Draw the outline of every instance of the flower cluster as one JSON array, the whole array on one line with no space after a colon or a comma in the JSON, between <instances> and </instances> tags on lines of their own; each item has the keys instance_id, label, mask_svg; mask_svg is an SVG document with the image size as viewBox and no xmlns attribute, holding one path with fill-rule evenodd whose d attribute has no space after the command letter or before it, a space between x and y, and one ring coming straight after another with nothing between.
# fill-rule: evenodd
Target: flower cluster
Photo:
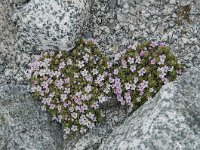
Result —
<instances>
[{"instance_id":1,"label":"flower cluster","mask_svg":"<svg viewBox=\"0 0 200 150\"><path fill-rule=\"evenodd\" d=\"M112 61L108 61L104 54L98 48L94 39L90 39L86 40L80 39L73 50L69 52L63 51L49 51L36 56L34 62L29 64L29 69L27 72L27 77L31 80L32 84L31 90L37 98L41 99L42 106L42 110L50 112L54 120L62 124L65 134L65 135L78 132L83 133L87 131L87 129L94 128L96 123L100 122L101 118L101 104L109 100L111 96L115 95L118 102L123 105L137 108L142 105L145 101L151 98L156 94L163 84L174 80L176 76L181 74L183 68L170 51L168 46L163 42L146 42L140 45L130 45L125 54L117 53Z\"/></svg>"},{"instance_id":2,"label":"flower cluster","mask_svg":"<svg viewBox=\"0 0 200 150\"><path fill-rule=\"evenodd\" d=\"M131 107L138 107L142 104L147 100L151 98L156 94L163 84L164 84L175 79L177 75L180 75L183 69L182 67L175 58L170 51L168 46L163 42L158 42L152 41L154 42L147 42L137 46L133 45L128 46L128 49L124 55L121 55L118 53L115 55L113 67L113 71L109 79L112 86L113 91L116 96L117 100L123 105L127 105Z\"/></svg>"},{"instance_id":3,"label":"flower cluster","mask_svg":"<svg viewBox=\"0 0 200 150\"><path fill-rule=\"evenodd\" d=\"M105 56L101 52L95 44L93 40L84 40L80 39L77 43L76 47L70 52L62 51L57 52L55 51L46 52L38 56L36 56L34 62L29 64L28 78L31 80L32 84L31 92L42 101L42 110L47 111L52 115L54 120L62 124L66 135L72 133L78 132L83 133L89 128L93 128L97 122L99 122L101 118L100 105L109 99L111 85L109 83L108 77L109 73L107 67L107 61Z\"/></svg>"}]
</instances>

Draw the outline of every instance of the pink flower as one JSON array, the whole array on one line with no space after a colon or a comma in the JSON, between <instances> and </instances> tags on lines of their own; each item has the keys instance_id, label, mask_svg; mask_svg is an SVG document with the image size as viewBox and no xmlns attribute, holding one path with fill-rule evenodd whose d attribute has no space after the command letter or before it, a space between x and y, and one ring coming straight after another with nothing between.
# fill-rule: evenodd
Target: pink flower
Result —
<instances>
[{"instance_id":1,"label":"pink flower","mask_svg":"<svg viewBox=\"0 0 200 150\"><path fill-rule=\"evenodd\" d=\"M70 82L70 78L65 78L64 81L65 84L68 84Z\"/></svg>"},{"instance_id":2,"label":"pink flower","mask_svg":"<svg viewBox=\"0 0 200 150\"><path fill-rule=\"evenodd\" d=\"M130 69L132 73L133 72L136 70L136 66L135 65L131 65Z\"/></svg>"},{"instance_id":3,"label":"pink flower","mask_svg":"<svg viewBox=\"0 0 200 150\"><path fill-rule=\"evenodd\" d=\"M160 42L160 44L158 45L162 46L166 46L166 43L164 42Z\"/></svg>"},{"instance_id":4,"label":"pink flower","mask_svg":"<svg viewBox=\"0 0 200 150\"><path fill-rule=\"evenodd\" d=\"M136 42L134 45L130 45L129 44L128 49L131 49L136 50L137 44Z\"/></svg>"},{"instance_id":5,"label":"pink flower","mask_svg":"<svg viewBox=\"0 0 200 150\"><path fill-rule=\"evenodd\" d=\"M119 70L118 69L114 69L113 74L117 75L119 72Z\"/></svg>"},{"instance_id":6,"label":"pink flower","mask_svg":"<svg viewBox=\"0 0 200 150\"><path fill-rule=\"evenodd\" d=\"M93 77L89 74L85 77L86 81L91 82L93 81Z\"/></svg>"},{"instance_id":7,"label":"pink flower","mask_svg":"<svg viewBox=\"0 0 200 150\"><path fill-rule=\"evenodd\" d=\"M139 75L140 76L144 76L144 75L146 72L147 71L143 68L138 71Z\"/></svg>"},{"instance_id":8,"label":"pink flower","mask_svg":"<svg viewBox=\"0 0 200 150\"><path fill-rule=\"evenodd\" d=\"M152 66L154 64L156 64L156 60L154 59L152 59L151 62Z\"/></svg>"},{"instance_id":9,"label":"pink flower","mask_svg":"<svg viewBox=\"0 0 200 150\"><path fill-rule=\"evenodd\" d=\"M148 87L148 81L143 80L138 86L138 89L141 94L143 94L143 90Z\"/></svg>"},{"instance_id":10,"label":"pink flower","mask_svg":"<svg viewBox=\"0 0 200 150\"><path fill-rule=\"evenodd\" d=\"M125 103L124 99L121 95L117 95L117 99L120 103L121 101L121 105L125 105Z\"/></svg>"},{"instance_id":11,"label":"pink flower","mask_svg":"<svg viewBox=\"0 0 200 150\"><path fill-rule=\"evenodd\" d=\"M141 58L143 56L144 56L145 51L143 49L140 53Z\"/></svg>"},{"instance_id":12,"label":"pink flower","mask_svg":"<svg viewBox=\"0 0 200 150\"><path fill-rule=\"evenodd\" d=\"M126 92L124 97L127 103L130 103L131 102L131 98L130 91Z\"/></svg>"},{"instance_id":13,"label":"pink flower","mask_svg":"<svg viewBox=\"0 0 200 150\"><path fill-rule=\"evenodd\" d=\"M122 59L121 62L122 68L127 68L127 64L126 60Z\"/></svg>"},{"instance_id":14,"label":"pink flower","mask_svg":"<svg viewBox=\"0 0 200 150\"><path fill-rule=\"evenodd\" d=\"M159 45L157 41L152 41L150 45L150 46L154 48L155 47Z\"/></svg>"},{"instance_id":15,"label":"pink flower","mask_svg":"<svg viewBox=\"0 0 200 150\"><path fill-rule=\"evenodd\" d=\"M95 81L96 84L100 84L104 79L104 76L100 74L97 76L97 79Z\"/></svg>"}]
</instances>

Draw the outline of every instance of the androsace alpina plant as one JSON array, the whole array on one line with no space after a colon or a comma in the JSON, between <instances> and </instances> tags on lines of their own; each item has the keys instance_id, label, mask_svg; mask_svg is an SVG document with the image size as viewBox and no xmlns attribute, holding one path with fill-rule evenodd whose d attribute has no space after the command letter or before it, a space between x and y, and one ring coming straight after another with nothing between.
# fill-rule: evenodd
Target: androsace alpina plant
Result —
<instances>
[{"instance_id":1,"label":"androsace alpina plant","mask_svg":"<svg viewBox=\"0 0 200 150\"><path fill-rule=\"evenodd\" d=\"M113 67L112 77L110 77L110 83L112 84L112 88L117 99L121 105L127 105L131 107L138 107L142 105L146 101L154 96L158 92L162 85L168 82L172 81L179 75L180 75L183 70L182 66L173 55L170 51L169 47L163 42L158 42L152 41L154 42L146 42L140 45L130 45L126 53L122 55L119 52L115 55Z\"/></svg>"},{"instance_id":2,"label":"androsace alpina plant","mask_svg":"<svg viewBox=\"0 0 200 150\"><path fill-rule=\"evenodd\" d=\"M65 132L65 137L69 134L78 132L82 133L86 132L88 128L94 128L96 123L100 122L101 118L100 105L109 99L111 85L109 84L108 77L108 68L107 59L103 53L99 49L96 45L94 40L86 40L80 39L77 43L75 48L71 52L61 51L49 51L37 56L35 60L29 64L28 78L31 80L32 85L31 92L33 92L34 96L41 100L42 106L42 110L49 112L53 116L53 120L62 123L63 128Z\"/></svg>"}]
</instances>

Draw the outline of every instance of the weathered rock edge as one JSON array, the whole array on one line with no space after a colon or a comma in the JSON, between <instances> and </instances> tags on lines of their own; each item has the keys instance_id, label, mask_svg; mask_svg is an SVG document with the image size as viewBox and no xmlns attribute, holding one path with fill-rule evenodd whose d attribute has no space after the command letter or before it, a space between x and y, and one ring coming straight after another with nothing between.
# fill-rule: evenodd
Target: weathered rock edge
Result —
<instances>
[{"instance_id":1,"label":"weathered rock edge","mask_svg":"<svg viewBox=\"0 0 200 150\"><path fill-rule=\"evenodd\" d=\"M99 149L104 150L120 150L124 149L129 150L135 149L146 150L160 150L183 149L188 149L193 150L200 149L200 86L200 66L192 68L187 72L175 81L166 85L162 87L159 93L151 100L147 102L130 116L125 121L121 126L113 130L111 134L101 145Z\"/></svg>"}]
</instances>

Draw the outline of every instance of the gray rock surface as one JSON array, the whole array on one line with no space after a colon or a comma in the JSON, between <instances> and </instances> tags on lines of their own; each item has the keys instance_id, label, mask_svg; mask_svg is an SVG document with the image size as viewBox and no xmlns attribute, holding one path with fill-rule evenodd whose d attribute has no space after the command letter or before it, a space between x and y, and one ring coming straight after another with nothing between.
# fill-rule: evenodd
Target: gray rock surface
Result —
<instances>
[{"instance_id":1,"label":"gray rock surface","mask_svg":"<svg viewBox=\"0 0 200 150\"><path fill-rule=\"evenodd\" d=\"M180 149L189 150L196 150L200 149L200 91L200 66L192 68L182 76L178 78L175 82L165 85L155 97L151 100L146 103L125 120L125 122L119 127L114 129L108 138L102 144L99 149L104 150L148 150L171 150L175 149L182 150Z\"/></svg>"},{"instance_id":2,"label":"gray rock surface","mask_svg":"<svg viewBox=\"0 0 200 150\"><path fill-rule=\"evenodd\" d=\"M62 14L67 13L67 0L60 0L60 4L56 3L57 6L63 6L61 12L56 10L56 7L51 8L56 11L51 13L50 5L58 0L43 1L35 0L0 0L0 104L0 149L38 149L36 150L51 149L62 150L67 149L71 150L100 149L126 149L120 146L128 146L137 149L156 149L174 149L177 145L177 149L199 149L199 110L199 78L200 74L199 67L191 68L200 64L200 16L200 1L196 0L99 0L77 1L73 0L84 5L75 5L80 12L90 11L90 17L89 24L85 21L82 30L84 37L94 37L102 48L110 55L114 52L123 50L126 46L136 41L140 42L153 39L166 41L171 47L173 52L178 58L183 63L188 67L187 73L171 84L165 86L155 98L147 103L127 119L121 127L120 125L127 116L125 111L113 105L105 105L105 111L106 119L103 123L93 130L82 136L79 135L75 137L63 140L61 126L53 123L48 115L40 110L40 104L34 101L27 91L27 82L24 76L24 72L27 65L37 50L49 48L58 48L62 49L62 41L60 37L75 37L79 35L70 35L64 34L69 31L60 21L58 13ZM55 25L56 20L51 20L46 26L53 24L49 29L42 27L46 21L43 12L48 14L54 19L58 19L59 25L59 30L63 26L65 33L61 33ZM80 20L73 20L78 24L76 33L80 33ZM40 20L37 20L38 16L35 16L35 12L40 13ZM44 39L49 30L50 39ZM91 6L88 11L87 6L91 1ZM13 18L14 22L12 22L11 17L15 11ZM55 41L53 39L55 34L57 36ZM32 49L33 44L37 46ZM185 17L181 14L185 12ZM135 141L135 145L130 144Z\"/></svg>"},{"instance_id":3,"label":"gray rock surface","mask_svg":"<svg viewBox=\"0 0 200 150\"><path fill-rule=\"evenodd\" d=\"M108 0L92 0L91 17L89 26L86 31L92 36L97 39L97 41L100 45L108 54L112 54L113 50L116 51L123 51L127 45L135 43L136 41L141 42L149 40L158 40L164 41L171 47L171 51L177 56L180 61L190 67L200 64L200 43L197 41L200 41L200 8L200 0Z\"/></svg>"},{"instance_id":4,"label":"gray rock surface","mask_svg":"<svg viewBox=\"0 0 200 150\"><path fill-rule=\"evenodd\" d=\"M54 49L65 50L69 50L74 47L74 43L78 36L80 35L82 26L83 26L83 22L87 20L88 10L88 3L84 0L32 0L19 10L15 12L12 19L16 23L18 28L17 35L16 47L20 50L24 51L41 50Z\"/></svg>"},{"instance_id":5,"label":"gray rock surface","mask_svg":"<svg viewBox=\"0 0 200 150\"><path fill-rule=\"evenodd\" d=\"M22 149L29 150L47 150L45 149L54 150L59 150L63 149L63 141L62 131L59 125L53 122L50 118L46 113L42 112L40 107L39 102L35 101L27 91L27 86L13 85L0 85L0 149L3 150L3 149L16 150Z\"/></svg>"}]
</instances>

